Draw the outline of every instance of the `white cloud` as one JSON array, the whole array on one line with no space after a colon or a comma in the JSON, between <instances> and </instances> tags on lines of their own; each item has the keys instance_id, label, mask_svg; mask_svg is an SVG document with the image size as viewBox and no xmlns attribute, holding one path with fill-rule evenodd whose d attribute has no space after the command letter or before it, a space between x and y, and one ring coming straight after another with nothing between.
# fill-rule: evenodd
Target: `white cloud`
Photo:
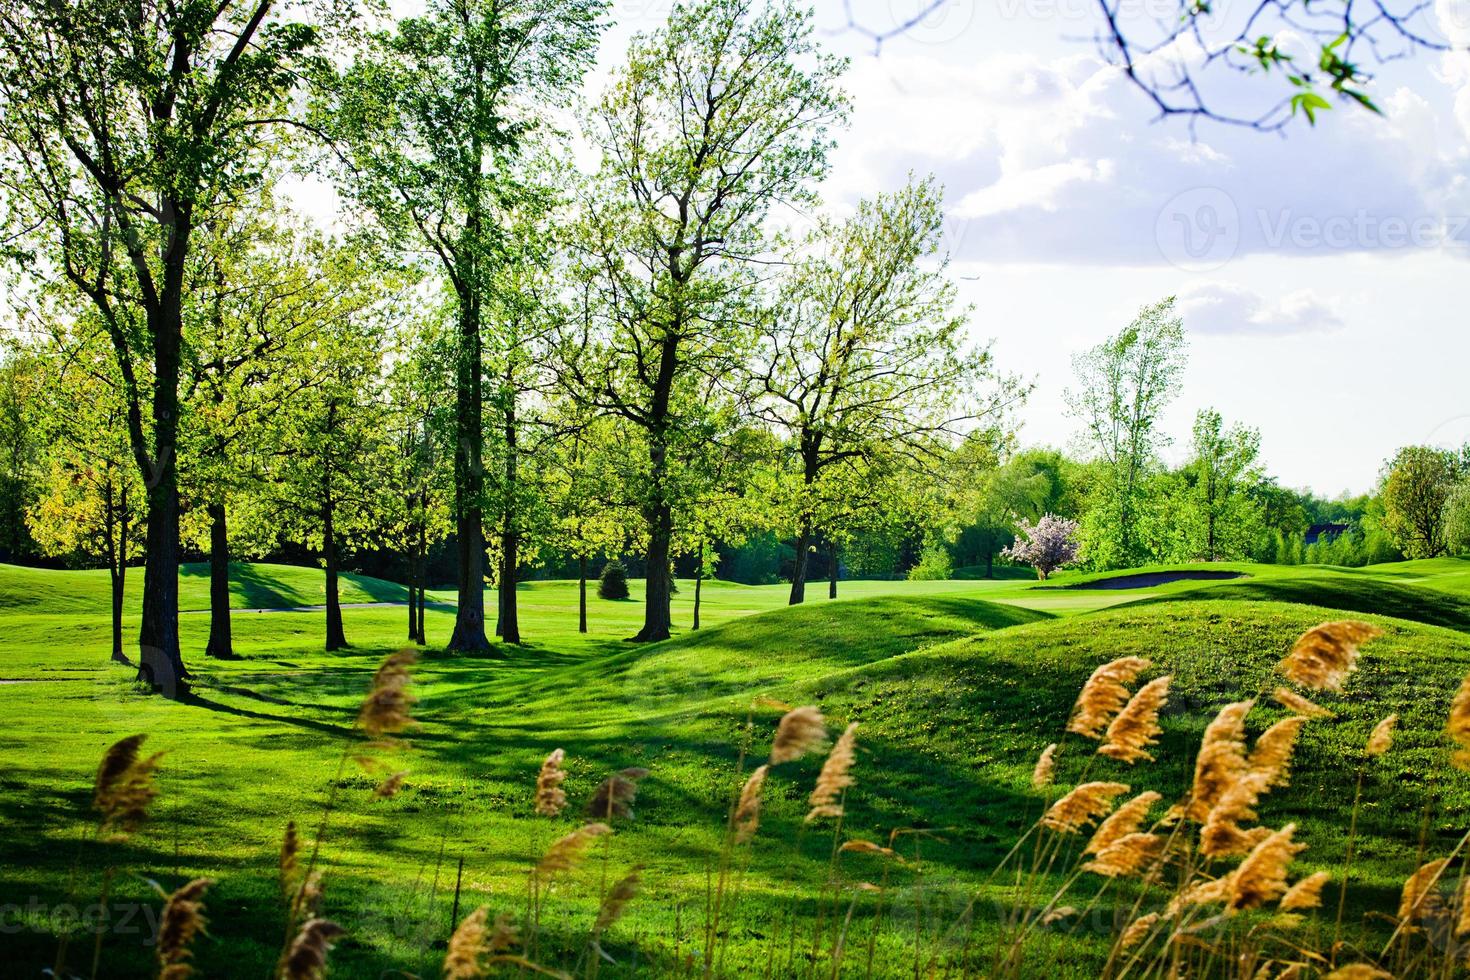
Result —
<instances>
[{"instance_id":1,"label":"white cloud","mask_svg":"<svg viewBox=\"0 0 1470 980\"><path fill-rule=\"evenodd\" d=\"M1189 331L1196 334L1219 335L1279 336L1338 330L1344 326L1344 321L1333 305L1309 289L1296 290L1272 301L1249 289L1234 283L1211 281L1192 286L1178 297L1176 307Z\"/></svg>"},{"instance_id":2,"label":"white cloud","mask_svg":"<svg viewBox=\"0 0 1470 980\"><path fill-rule=\"evenodd\" d=\"M955 258L997 262L1054 262L1128 265L1169 263L1179 251L1160 239L1160 229L1186 225L1198 215L1184 214L1182 224L1167 212L1181 194L1207 188L1226 202L1234 254L1328 254L1446 247L1443 233L1422 231L1470 214L1470 156L1456 108L1470 125L1470 68L1446 63L1443 88L1427 94L1403 84L1379 94L1386 118L1344 106L1324 116L1315 128L1297 127L1284 139L1232 127L1205 125L1192 134L1176 122L1151 123L1148 103L1115 68L1074 53L1050 59L1007 54L962 65L890 56L857 62L848 80L856 107L852 130L841 137L828 196L849 200L900 184L909 171L935 173L947 189Z\"/></svg>"}]
</instances>

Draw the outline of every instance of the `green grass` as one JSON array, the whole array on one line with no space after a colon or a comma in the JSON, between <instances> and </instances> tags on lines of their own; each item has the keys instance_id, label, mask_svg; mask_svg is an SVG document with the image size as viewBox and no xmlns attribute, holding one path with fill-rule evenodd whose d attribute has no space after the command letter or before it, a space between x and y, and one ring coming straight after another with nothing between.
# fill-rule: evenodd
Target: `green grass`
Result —
<instances>
[{"instance_id":1,"label":"green grass","mask_svg":"<svg viewBox=\"0 0 1470 980\"><path fill-rule=\"evenodd\" d=\"M335 976L378 976L387 969L436 976L460 857L464 859L462 907L520 912L527 865L576 819L535 820L528 804L538 762L556 746L568 751L568 794L579 807L604 774L629 765L649 767L632 824L620 825L606 855L612 875L645 863L645 891L607 941L606 977L671 973L676 959L700 947L705 887L753 698L819 703L834 724L861 721L858 784L850 798L846 830L877 841L896 828L923 828L901 839L911 863L895 874L874 949L878 975L912 973L912 935L925 951L959 956L950 928L995 862L1042 806L1027 780L1037 752L1060 733L1076 691L1096 664L1126 653L1148 656L1176 678L1157 763L1134 769L1088 758L1084 744L1063 743L1060 779L1113 777L1175 797L1184 785L1202 727L1222 703L1271 689L1271 668L1300 630L1350 609L1384 626L1343 696L1322 698L1340 717L1307 726L1290 788L1276 791L1261 811L1264 823L1299 822L1306 869L1339 861L1358 748L1382 714L1399 711L1404 729L1393 752L1370 769L1353 918L1394 908L1397 884L1412 866L1425 805L1436 846L1461 832L1470 818L1470 784L1445 764L1443 713L1470 660L1462 615L1470 592L1470 561L1436 561L1360 570L1239 566L1250 578L1111 591L1042 587L1032 581L842 582L843 599L783 609L785 588L706 584L702 631L643 648L623 642L641 619L640 603L591 600L591 634L575 632L576 583L530 582L521 591L527 645L498 660L428 656L416 671L421 724L400 761L412 773L398 798L372 801L373 780L349 765L323 851L328 913L351 932L334 954ZM0 867L21 912L7 914L9 962L24 976L52 964L59 906L92 903L106 862L126 868L114 891L122 903L153 901L139 874L170 888L201 873L219 879L208 900L212 925L196 954L203 975L267 976L281 941L274 857L286 819L309 828L318 817L373 667L407 632L402 608L348 608L349 651L323 653L321 612L240 612L234 619L241 661L205 660L206 614L181 616L186 658L200 677L194 703L171 703L137 692L125 669L109 666L106 575L0 567L0 679L0 707L12 721L1 734ZM803 760L772 775L762 827L725 940L731 972L802 965L831 839L801 823L819 760ZM137 731L166 754L152 823L124 846L82 842L96 760L112 739ZM549 902L545 957L570 965L591 921L603 855ZM234 599L240 610L320 603L320 574L313 569L239 565ZM1059 976L1093 977L1106 936L1087 930L1039 942L1028 967ZM104 976L147 976L150 954L137 935L107 934ZM399 586L357 578L344 602L394 601ZM195 568L180 583L185 609L207 606L207 574ZM453 614L429 609L430 639L447 637ZM674 619L689 623L693 583L681 583ZM877 878L872 858L851 856L846 873ZM982 887L981 943L999 890ZM778 712L757 709L757 754ZM90 936L68 958L74 970L90 962ZM1281 715L1263 704L1251 731ZM861 917L853 941L866 945L869 918ZM807 932L789 951L791 921Z\"/></svg>"}]
</instances>

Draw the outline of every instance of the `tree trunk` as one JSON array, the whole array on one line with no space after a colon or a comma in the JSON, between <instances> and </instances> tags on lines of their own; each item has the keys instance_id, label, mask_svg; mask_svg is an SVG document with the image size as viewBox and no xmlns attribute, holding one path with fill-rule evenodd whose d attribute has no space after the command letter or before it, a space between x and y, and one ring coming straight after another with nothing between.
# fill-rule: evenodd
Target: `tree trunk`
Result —
<instances>
[{"instance_id":1,"label":"tree trunk","mask_svg":"<svg viewBox=\"0 0 1470 980\"><path fill-rule=\"evenodd\" d=\"M226 506L222 503L211 503L206 508L211 521L210 536L210 633L205 655L222 659L235 659L232 643L232 630L230 606L228 529Z\"/></svg>"},{"instance_id":2,"label":"tree trunk","mask_svg":"<svg viewBox=\"0 0 1470 980\"><path fill-rule=\"evenodd\" d=\"M484 652L491 648L485 632L483 506L483 458L481 340L479 328L478 299L472 288L469 295L460 295L460 341L456 385L456 439L455 462L456 530L458 549L458 587L455 625L447 649L460 652Z\"/></svg>"},{"instance_id":3,"label":"tree trunk","mask_svg":"<svg viewBox=\"0 0 1470 980\"><path fill-rule=\"evenodd\" d=\"M809 520L803 516L797 535L789 601L789 605L803 604L812 533Z\"/></svg>"},{"instance_id":4,"label":"tree trunk","mask_svg":"<svg viewBox=\"0 0 1470 980\"><path fill-rule=\"evenodd\" d=\"M584 634L588 632L587 615L587 574L588 562L586 556L579 556L579 632Z\"/></svg>"},{"instance_id":5,"label":"tree trunk","mask_svg":"<svg viewBox=\"0 0 1470 980\"><path fill-rule=\"evenodd\" d=\"M506 643L519 645L522 641L519 626L516 588L519 559L519 535L517 525L517 496L518 464L516 402L507 359L503 436L505 441L504 484L502 495L503 520L502 565L499 581L499 634Z\"/></svg>"},{"instance_id":6,"label":"tree trunk","mask_svg":"<svg viewBox=\"0 0 1470 980\"><path fill-rule=\"evenodd\" d=\"M696 574L693 616L693 630L700 630L700 619L702 584L705 571L705 554L703 541L699 546L699 559Z\"/></svg>"},{"instance_id":7,"label":"tree trunk","mask_svg":"<svg viewBox=\"0 0 1470 980\"><path fill-rule=\"evenodd\" d=\"M418 576L417 624L416 639L419 645L426 645L425 621L426 591L429 583L428 546L426 529L421 526L419 532L419 542L416 555Z\"/></svg>"},{"instance_id":8,"label":"tree trunk","mask_svg":"<svg viewBox=\"0 0 1470 980\"><path fill-rule=\"evenodd\" d=\"M650 534L646 555L644 626L631 640L643 642L669 639L671 626L670 607L671 596L669 559L672 536L672 509L667 503L655 503L647 511Z\"/></svg>"},{"instance_id":9,"label":"tree trunk","mask_svg":"<svg viewBox=\"0 0 1470 980\"><path fill-rule=\"evenodd\" d=\"M112 646L111 659L115 662L131 665L123 650L123 627L122 622L124 605L126 565L120 561L110 569L111 586L112 638Z\"/></svg>"},{"instance_id":10,"label":"tree trunk","mask_svg":"<svg viewBox=\"0 0 1470 980\"><path fill-rule=\"evenodd\" d=\"M833 542L829 548L829 599L835 600L838 596L839 561L838 557L839 553L837 545Z\"/></svg>"},{"instance_id":11,"label":"tree trunk","mask_svg":"<svg viewBox=\"0 0 1470 980\"><path fill-rule=\"evenodd\" d=\"M411 546L405 553L405 559L408 584L408 598L407 602L408 614L408 639L412 642L417 640L417 616L419 585L419 573L417 556L415 549Z\"/></svg>"},{"instance_id":12,"label":"tree trunk","mask_svg":"<svg viewBox=\"0 0 1470 980\"><path fill-rule=\"evenodd\" d=\"M189 674L182 660L178 634L179 506L177 451L183 272L188 233L187 220L180 214L167 259L164 288L148 318L154 339L154 378L152 404L153 441L151 456L142 445L143 476L147 489L147 522L143 597L139 639L139 678L162 692L168 698L187 696Z\"/></svg>"},{"instance_id":13,"label":"tree trunk","mask_svg":"<svg viewBox=\"0 0 1470 980\"><path fill-rule=\"evenodd\" d=\"M334 534L332 505L330 501L323 507L323 556L325 568L326 606L326 635L325 650L334 651L348 647L344 631L338 584L338 552Z\"/></svg>"},{"instance_id":14,"label":"tree trunk","mask_svg":"<svg viewBox=\"0 0 1470 980\"><path fill-rule=\"evenodd\" d=\"M522 642L518 620L518 610L516 590L516 581L518 562L518 536L512 533L506 535L503 541L501 571L499 585L499 607L500 627L499 632L504 642L518 645Z\"/></svg>"},{"instance_id":15,"label":"tree trunk","mask_svg":"<svg viewBox=\"0 0 1470 980\"><path fill-rule=\"evenodd\" d=\"M993 571L994 555L994 551L988 551L986 554L986 568L985 579L994 579Z\"/></svg>"}]
</instances>

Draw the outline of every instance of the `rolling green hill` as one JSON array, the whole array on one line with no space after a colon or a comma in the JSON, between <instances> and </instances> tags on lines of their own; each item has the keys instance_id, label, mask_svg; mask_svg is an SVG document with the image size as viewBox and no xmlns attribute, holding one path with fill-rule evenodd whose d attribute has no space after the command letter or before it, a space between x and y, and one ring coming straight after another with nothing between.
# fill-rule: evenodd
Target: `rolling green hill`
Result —
<instances>
[{"instance_id":1,"label":"rolling green hill","mask_svg":"<svg viewBox=\"0 0 1470 980\"><path fill-rule=\"evenodd\" d=\"M173 704L136 690L126 669L106 665L106 575L0 568L0 679L0 709L18 721L1 733L0 868L16 890L39 902L7 944L29 974L53 963L59 921L46 911L96 895L101 867L118 862L114 902L156 902L138 874L172 887L193 875L213 876L210 938L197 946L203 975L268 975L281 941L275 851L287 819L312 828L334 786L338 802L322 850L328 913L348 928L333 975L376 976L386 969L434 976L462 857L461 906L520 913L527 865L577 818L534 819L529 802L536 766L553 747L567 750L567 793L578 808L605 774L629 765L648 768L631 823L620 824L605 856L613 873L644 865L644 894L606 941L605 977L661 974L698 938L707 878L742 755L762 756L778 711L757 699L819 704L834 728L859 721L859 753L845 831L876 841L899 829L907 864L892 871L893 900L873 938L878 975L911 970L912 942L942 950L971 897L1006 898L985 875L1043 806L1028 779L1038 751L1059 738L1076 692L1095 665L1123 654L1147 656L1174 679L1157 762L1133 768L1091 755L1091 744L1061 738L1059 781L1106 778L1176 796L1187 781L1200 732L1222 703L1270 691L1274 664L1302 629L1350 610L1383 626L1344 694L1319 699L1339 716L1307 725L1291 785L1264 802L1263 823L1299 822L1306 869L1339 863L1360 746L1375 721L1392 711L1403 719L1397 747L1366 774L1359 871L1349 919L1394 908L1398 886L1417 854L1421 811L1429 814L1430 848L1440 848L1470 822L1470 778L1449 768L1442 724L1452 693L1470 667L1464 609L1470 563L1441 561L1363 570L1239 568L1249 578L1118 590L1056 588L1085 580L842 584L845 599L782 609L783 588L706 584L705 628L649 647L622 642L639 619L639 603L593 601L591 635L575 633L575 583L529 583L521 593L529 645L492 660L427 655L415 670L419 725L407 735L412 748L384 763L410 772L398 797L374 801L375 776L336 766L357 743L350 729L373 669L405 632L401 607L348 608L349 651L322 653L320 612L242 613L235 618L242 661L213 662L186 652L199 676L195 700ZM769 780L765 815L726 935L731 963L766 963L812 923L832 843L801 821L820 759L781 766ZM164 755L153 822L127 845L83 841L95 762L111 740L139 731ZM549 959L569 964L595 912L600 863L558 890L546 923ZM236 593L241 608L315 604L321 578L314 570L243 565ZM1055 947L1037 973L1093 977L1106 938L1082 933ZM149 952L135 937L107 935L108 975L149 976ZM362 580L350 601L391 602L394 585ZM184 615L186 651L201 648L208 616ZM1249 724L1255 734L1283 713L1263 700ZM452 613L430 609L430 636L447 636ZM676 598L676 621L688 623L692 586ZM204 577L184 582L193 603L208 589ZM854 859L853 875L881 872ZM982 915L975 942L994 927Z\"/></svg>"}]
</instances>

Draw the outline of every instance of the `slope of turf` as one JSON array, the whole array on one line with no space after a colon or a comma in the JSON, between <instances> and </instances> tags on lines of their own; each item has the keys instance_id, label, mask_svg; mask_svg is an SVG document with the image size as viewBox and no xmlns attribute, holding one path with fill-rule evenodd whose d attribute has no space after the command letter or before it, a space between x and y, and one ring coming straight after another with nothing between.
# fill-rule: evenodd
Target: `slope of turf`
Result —
<instances>
[{"instance_id":1,"label":"slope of turf","mask_svg":"<svg viewBox=\"0 0 1470 980\"><path fill-rule=\"evenodd\" d=\"M350 929L334 958L339 976L435 975L462 856L461 907L520 912L528 863L573 826L597 781L622 766L648 767L633 822L621 822L605 856L612 874L644 864L644 895L603 944L619 963L603 965L604 977L660 974L698 943L705 885L742 750L759 759L780 709L755 704L760 696L821 705L833 727L859 721L860 754L845 829L877 841L898 828L908 864L894 871L874 948L878 975L912 971L911 935L928 949L956 953L951 929L988 870L1043 805L1027 780L1038 751L1061 739L1059 779L1114 778L1175 797L1186 782L1201 729L1222 703L1272 689L1272 667L1298 632L1346 608L1215 598L1233 585L1354 578L1318 570L1252 570L1252 581L1201 586L1199 598L1102 609L1122 597L1085 592L1056 619L1021 606L1056 595L1023 582L842 583L857 598L752 614L781 604L781 588L707 587L706 629L644 648L621 642L641 614L639 603L593 603L593 634L575 633L575 583L531 583L522 595L530 646L493 661L429 655L416 669L419 727L375 775L336 766L360 742L350 734L358 702L381 655L402 644L401 609L348 609L349 651L322 654L320 613L240 615L236 629L245 660L225 663L196 659L198 699L179 705L138 692L126 670L105 665L106 614L68 611L66 598L0 610L6 637L0 670L67 678L54 683L0 684L0 709L19 722L0 734L2 776L0 866L25 907L7 944L26 975L53 964L61 908L94 902L103 866L119 865L115 903L157 903L138 874L172 887L196 875L212 876L211 933L196 954L203 975L267 975L281 943L275 851L286 819L313 829L334 786L338 802L323 845L328 914ZM1359 749L1374 721L1391 710L1404 718L1396 749L1368 770L1360 852L1367 888L1356 891L1350 918L1393 909L1396 885L1414 859L1420 812L1431 799L1433 848L1470 820L1470 789L1447 764L1442 721L1456 684L1470 667L1470 639L1457 632L1403 619L1375 618L1388 632L1369 647L1345 694L1321 698L1339 717L1307 726L1292 787L1276 791L1261 810L1264 822L1299 821L1306 869L1339 860ZM786 952L791 921L809 930L832 842L802 822L818 759L775 770L741 901L728 925L729 963L760 964ZM1157 762L1132 768L1090 756L1090 744L1060 736L1075 693L1096 664L1124 654L1146 655L1175 679ZM96 758L115 737L147 731L150 750L166 750L153 822L124 846L83 840ZM602 858L559 888L547 913L547 959L568 966L587 941ZM566 749L571 810L555 822L534 818L528 804L536 765L554 747ZM1084 934L1057 947L1058 961L1037 966L1054 976L1095 976L1100 935ZM106 934L107 976L147 976L150 952L137 935ZM1355 574L1409 590L1456 580L1459 564ZM373 800L375 779L397 767L410 772L394 800ZM268 588L289 599L315 586L287 571ZM843 873L876 878L883 869L857 854ZM201 646L208 617L185 617L188 642ZM1264 701L1251 720L1253 734L1282 714ZM452 613L430 609L430 635L447 635ZM676 619L687 623L692 587L676 599ZM0 574L0 595L24 584Z\"/></svg>"}]
</instances>

